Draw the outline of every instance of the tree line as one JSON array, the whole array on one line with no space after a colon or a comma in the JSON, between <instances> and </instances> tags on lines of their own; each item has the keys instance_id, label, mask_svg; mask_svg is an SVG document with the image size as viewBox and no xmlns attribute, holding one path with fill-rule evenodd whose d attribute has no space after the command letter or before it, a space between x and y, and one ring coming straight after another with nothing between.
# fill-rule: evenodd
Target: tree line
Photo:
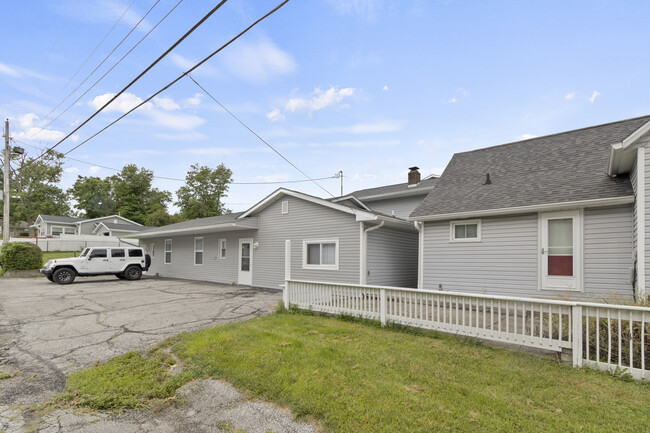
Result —
<instances>
[{"instance_id":1,"label":"tree line","mask_svg":"<svg viewBox=\"0 0 650 433\"><path fill-rule=\"evenodd\" d=\"M53 151L35 157L31 157L27 154L12 156L10 189L11 193L10 223L14 226L22 221L32 225L39 214L71 216L94 218L117 214L146 226L161 226L190 219L221 215L230 212L223 202L232 179L232 171L222 164L213 168L196 164L192 165L185 178L185 184L176 191L177 201L173 203L180 208L179 212L170 215L167 206L172 203L172 193L153 187L154 171L128 163L117 174L102 178L94 176L78 176L72 187L64 191L60 186L64 163L63 154ZM2 164L0 166L0 191L3 181Z\"/></svg>"}]
</instances>

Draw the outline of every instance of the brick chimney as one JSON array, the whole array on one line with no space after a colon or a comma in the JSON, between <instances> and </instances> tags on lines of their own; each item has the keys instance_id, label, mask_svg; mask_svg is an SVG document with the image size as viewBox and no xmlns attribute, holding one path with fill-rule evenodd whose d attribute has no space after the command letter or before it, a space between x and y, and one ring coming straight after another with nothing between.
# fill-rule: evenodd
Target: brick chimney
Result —
<instances>
[{"instance_id":1,"label":"brick chimney","mask_svg":"<svg viewBox=\"0 0 650 433\"><path fill-rule=\"evenodd\" d=\"M419 167L414 166L416 167L409 167L410 171L408 174L408 186L414 186L420 183L421 177L421 175L419 171Z\"/></svg>"}]
</instances>

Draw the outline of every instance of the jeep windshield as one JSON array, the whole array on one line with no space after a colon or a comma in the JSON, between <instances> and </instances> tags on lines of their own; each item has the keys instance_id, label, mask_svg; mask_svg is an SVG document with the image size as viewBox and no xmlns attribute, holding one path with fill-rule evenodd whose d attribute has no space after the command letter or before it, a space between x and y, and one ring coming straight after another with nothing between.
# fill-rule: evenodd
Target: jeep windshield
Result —
<instances>
[{"instance_id":1,"label":"jeep windshield","mask_svg":"<svg viewBox=\"0 0 650 433\"><path fill-rule=\"evenodd\" d=\"M91 248L85 248L81 253L79 257L81 258L85 257L88 253L90 249Z\"/></svg>"}]
</instances>

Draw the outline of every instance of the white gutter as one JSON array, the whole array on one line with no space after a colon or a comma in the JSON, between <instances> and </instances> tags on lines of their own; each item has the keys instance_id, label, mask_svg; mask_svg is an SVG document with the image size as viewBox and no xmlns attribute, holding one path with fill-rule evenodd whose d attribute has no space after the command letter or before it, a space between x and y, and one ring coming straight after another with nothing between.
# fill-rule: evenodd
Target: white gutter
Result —
<instances>
[{"instance_id":1,"label":"white gutter","mask_svg":"<svg viewBox=\"0 0 650 433\"><path fill-rule=\"evenodd\" d=\"M371 227L364 230L363 222L361 222L362 237L361 240L361 259L360 280L360 284L366 284L367 280L367 236L369 232L376 230L384 226L385 221L382 220L379 224Z\"/></svg>"},{"instance_id":2,"label":"white gutter","mask_svg":"<svg viewBox=\"0 0 650 433\"><path fill-rule=\"evenodd\" d=\"M423 289L423 270L424 248L424 223L422 222L414 221L414 225L419 234L418 239L418 273L417 288L421 290Z\"/></svg>"}]
</instances>

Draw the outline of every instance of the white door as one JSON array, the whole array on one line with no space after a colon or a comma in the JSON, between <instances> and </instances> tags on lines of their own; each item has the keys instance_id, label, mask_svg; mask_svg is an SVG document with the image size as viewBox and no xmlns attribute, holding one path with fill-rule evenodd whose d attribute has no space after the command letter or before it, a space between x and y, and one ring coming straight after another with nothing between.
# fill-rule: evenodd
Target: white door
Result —
<instances>
[{"instance_id":1,"label":"white door","mask_svg":"<svg viewBox=\"0 0 650 433\"><path fill-rule=\"evenodd\" d=\"M252 251L253 239L239 239L239 263L238 280L238 284L243 285L252 285L252 281L253 259Z\"/></svg>"},{"instance_id":2,"label":"white door","mask_svg":"<svg viewBox=\"0 0 650 433\"><path fill-rule=\"evenodd\" d=\"M542 289L554 289L579 290L580 286L581 264L581 230L578 211L548 213L541 215L541 248L540 253L542 277Z\"/></svg>"},{"instance_id":3,"label":"white door","mask_svg":"<svg viewBox=\"0 0 650 433\"><path fill-rule=\"evenodd\" d=\"M108 253L107 248L95 248L89 253L87 263L86 272L91 273L99 273L110 272L109 268L110 268Z\"/></svg>"}]
</instances>

